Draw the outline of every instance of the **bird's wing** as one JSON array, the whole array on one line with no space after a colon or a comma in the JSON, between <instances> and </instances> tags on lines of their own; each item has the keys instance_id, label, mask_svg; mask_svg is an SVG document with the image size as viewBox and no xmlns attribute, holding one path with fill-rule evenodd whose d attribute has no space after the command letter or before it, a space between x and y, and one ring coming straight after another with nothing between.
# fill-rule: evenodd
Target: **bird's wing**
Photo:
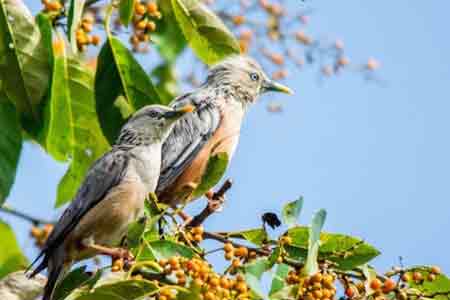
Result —
<instances>
[{"instance_id":1,"label":"bird's wing","mask_svg":"<svg viewBox=\"0 0 450 300\"><path fill-rule=\"evenodd\" d=\"M95 162L88 172L83 183L76 194L75 198L64 212L55 226L46 243L42 251L45 252L61 244L66 236L72 231L86 213L102 200L111 188L119 184L125 175L130 157L128 152L118 149L113 149Z\"/></svg>"},{"instance_id":2,"label":"bird's wing","mask_svg":"<svg viewBox=\"0 0 450 300\"><path fill-rule=\"evenodd\" d=\"M188 104L192 104L197 107L196 111L185 116L178 121L175 125L169 136L164 143L162 149L162 160L161 171L158 184L156 191L159 193L163 191L175 181L178 177L190 164L208 141L220 125L221 120L221 116L219 108L213 104L212 99L191 94L187 94L176 99L172 102L171 106L182 106Z\"/></svg>"}]
</instances>

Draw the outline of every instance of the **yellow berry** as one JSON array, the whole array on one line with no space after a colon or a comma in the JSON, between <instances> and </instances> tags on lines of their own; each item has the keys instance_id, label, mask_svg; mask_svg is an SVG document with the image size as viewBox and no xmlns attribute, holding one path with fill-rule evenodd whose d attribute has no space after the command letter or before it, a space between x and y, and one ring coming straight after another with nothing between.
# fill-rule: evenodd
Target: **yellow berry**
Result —
<instances>
[{"instance_id":1,"label":"yellow berry","mask_svg":"<svg viewBox=\"0 0 450 300\"><path fill-rule=\"evenodd\" d=\"M145 14L146 10L145 6L139 3L136 3L135 8L135 14L137 15L141 15Z\"/></svg>"}]
</instances>

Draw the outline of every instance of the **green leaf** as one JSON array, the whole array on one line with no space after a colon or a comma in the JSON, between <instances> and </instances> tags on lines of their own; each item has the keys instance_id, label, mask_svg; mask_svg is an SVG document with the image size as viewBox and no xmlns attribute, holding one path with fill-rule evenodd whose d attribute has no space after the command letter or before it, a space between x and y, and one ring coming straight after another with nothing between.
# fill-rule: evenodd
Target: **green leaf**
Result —
<instances>
[{"instance_id":1,"label":"green leaf","mask_svg":"<svg viewBox=\"0 0 450 300\"><path fill-rule=\"evenodd\" d=\"M5 101L0 103L0 128L2 128L2 133L0 136L0 206L2 205L6 198L8 196L15 179L17 168L22 146L22 135L16 112L13 104L8 102L7 99Z\"/></svg>"},{"instance_id":2,"label":"green leaf","mask_svg":"<svg viewBox=\"0 0 450 300\"><path fill-rule=\"evenodd\" d=\"M270 295L270 299L273 300L293 300L297 299L298 289L299 285L289 285Z\"/></svg>"},{"instance_id":3,"label":"green leaf","mask_svg":"<svg viewBox=\"0 0 450 300\"><path fill-rule=\"evenodd\" d=\"M271 267L268 262L267 258L262 258L250 263L246 264L244 268L244 273L245 279L248 285L252 291L258 298L263 299L265 298L264 293L262 289L260 281L263 274L267 271L271 269Z\"/></svg>"},{"instance_id":4,"label":"green leaf","mask_svg":"<svg viewBox=\"0 0 450 300\"><path fill-rule=\"evenodd\" d=\"M318 257L320 242L320 234L324 224L326 217L326 211L321 208L314 216L311 225L309 229L309 233L308 252L305 265L303 270L304 274L310 276L318 272L319 270L317 261Z\"/></svg>"},{"instance_id":5,"label":"green leaf","mask_svg":"<svg viewBox=\"0 0 450 300\"><path fill-rule=\"evenodd\" d=\"M435 279L431 281L427 279L431 272L431 267L425 266L414 266L416 267L409 268L406 272L409 278L407 283L410 287L418 290L424 294L423 297L430 297L434 294L442 294L437 296L433 297L433 299L438 300L446 300L450 299L450 278L443 274L435 275ZM412 276L414 272L418 272L422 274L424 280L419 282L414 281Z\"/></svg>"},{"instance_id":6,"label":"green leaf","mask_svg":"<svg viewBox=\"0 0 450 300\"><path fill-rule=\"evenodd\" d=\"M73 199L85 175L93 162L109 149L108 143L102 134L95 110L93 83L94 76L90 70L78 60L69 58L67 64L69 77L68 78L68 83L70 98L70 108L71 116L67 115L66 118L71 119L71 124L73 135L71 154L72 159L68 170L58 185L56 206L58 207Z\"/></svg>"},{"instance_id":7,"label":"green leaf","mask_svg":"<svg viewBox=\"0 0 450 300\"><path fill-rule=\"evenodd\" d=\"M381 253L377 249L358 238L336 233L321 233L320 237L321 243L319 250L319 258L329 260L337 264L337 267L342 270L348 270L364 264L368 262ZM301 261L305 259L308 248L309 232L309 227L299 226L290 229L287 234L292 238L293 242L292 246L285 246L285 250L289 253L289 256Z\"/></svg>"},{"instance_id":8,"label":"green leaf","mask_svg":"<svg viewBox=\"0 0 450 300\"><path fill-rule=\"evenodd\" d=\"M119 10L120 20L122 24L126 26L130 23L132 18L136 0L122 0L120 1Z\"/></svg>"},{"instance_id":9,"label":"green leaf","mask_svg":"<svg viewBox=\"0 0 450 300\"><path fill-rule=\"evenodd\" d=\"M164 240L160 240L158 241L153 241L149 243L149 244L154 255L158 260L164 258L169 258L175 256L180 256L188 258L192 258L195 254L192 249L181 244L175 242Z\"/></svg>"},{"instance_id":10,"label":"green leaf","mask_svg":"<svg viewBox=\"0 0 450 300\"><path fill-rule=\"evenodd\" d=\"M2 242L2 251L0 251L0 279L9 274L10 273L23 269L29 264L26 258L22 253L16 240L14 233L9 225L0 220L0 238Z\"/></svg>"},{"instance_id":11,"label":"green leaf","mask_svg":"<svg viewBox=\"0 0 450 300\"><path fill-rule=\"evenodd\" d=\"M273 277L270 290L269 295L270 296L278 292L283 289L286 285L285 277L286 278L287 277L289 270L289 266L285 264L279 264Z\"/></svg>"},{"instance_id":12,"label":"green leaf","mask_svg":"<svg viewBox=\"0 0 450 300\"><path fill-rule=\"evenodd\" d=\"M218 62L227 56L240 53L240 47L233 35L223 23L218 16L198 0L171 0L172 7L177 21L182 31L190 46L198 57L205 63L210 65Z\"/></svg>"},{"instance_id":13,"label":"green leaf","mask_svg":"<svg viewBox=\"0 0 450 300\"><path fill-rule=\"evenodd\" d=\"M69 158L71 154L74 131L72 125L73 124L71 106L71 96L69 90L69 76L67 63L67 59L64 47L59 47L54 52L52 80L46 120L48 122L46 128L45 148L54 158L61 161L65 161ZM63 43L61 38L60 43Z\"/></svg>"},{"instance_id":14,"label":"green leaf","mask_svg":"<svg viewBox=\"0 0 450 300\"><path fill-rule=\"evenodd\" d=\"M216 185L220 180L223 176L226 170L228 163L229 159L227 153L222 152L214 155L210 156L207 164L206 170L202 177L201 182L193 192L192 197L195 198L200 197Z\"/></svg>"},{"instance_id":15,"label":"green leaf","mask_svg":"<svg viewBox=\"0 0 450 300\"><path fill-rule=\"evenodd\" d=\"M168 63L164 63L154 68L151 74L154 79L156 84L155 86L161 99L161 104L168 105L179 93L179 89L178 82L174 65Z\"/></svg>"},{"instance_id":16,"label":"green leaf","mask_svg":"<svg viewBox=\"0 0 450 300\"><path fill-rule=\"evenodd\" d=\"M260 228L256 228L258 229L253 229L236 232L233 232L229 233L229 237L235 238L239 238L244 239L258 246L262 245L268 238L267 233L264 229Z\"/></svg>"},{"instance_id":17,"label":"green leaf","mask_svg":"<svg viewBox=\"0 0 450 300\"><path fill-rule=\"evenodd\" d=\"M3 89L7 96L16 106L18 111L22 114L24 122L28 128L39 128L40 114L39 106L48 87L50 68L48 50L42 42L40 31L28 9L20 0L4 0L0 2L0 78L3 82Z\"/></svg>"},{"instance_id":18,"label":"green leaf","mask_svg":"<svg viewBox=\"0 0 450 300\"><path fill-rule=\"evenodd\" d=\"M95 95L97 112L104 135L108 138L109 142L113 143L116 139L120 129L127 119L128 115L122 115L123 110L121 106L126 105L129 111L133 112L146 105L162 103L150 79L140 65L134 58L131 52L116 38L109 34L108 39L102 48L99 55L96 75L95 80ZM125 96L125 103L118 103L117 100L120 95Z\"/></svg>"},{"instance_id":19,"label":"green leaf","mask_svg":"<svg viewBox=\"0 0 450 300\"><path fill-rule=\"evenodd\" d=\"M68 27L69 31L68 38L70 42L72 51L75 55L78 51L78 49L76 39L76 32L80 24L81 19L85 2L85 0L70 0L70 5L68 19Z\"/></svg>"},{"instance_id":20,"label":"green leaf","mask_svg":"<svg viewBox=\"0 0 450 300\"><path fill-rule=\"evenodd\" d=\"M145 218L140 219L142 220L138 220L132 223L128 226L127 239L127 247L132 249L138 247L140 243L141 239L146 227L146 223L147 219Z\"/></svg>"},{"instance_id":21,"label":"green leaf","mask_svg":"<svg viewBox=\"0 0 450 300\"><path fill-rule=\"evenodd\" d=\"M284 206L282 210L282 214L283 220L286 225L290 227L294 225L297 221L303 206L303 197L300 197L299 199L292 202L288 203Z\"/></svg>"},{"instance_id":22,"label":"green leaf","mask_svg":"<svg viewBox=\"0 0 450 300\"><path fill-rule=\"evenodd\" d=\"M66 298L71 292L85 283L91 278L86 271L87 266L82 266L75 269L65 276L63 280L59 283L55 289L53 297L54 300L62 300Z\"/></svg>"},{"instance_id":23,"label":"green leaf","mask_svg":"<svg viewBox=\"0 0 450 300\"><path fill-rule=\"evenodd\" d=\"M163 1L159 1L158 5L162 14L162 18L156 22L156 26L157 30L152 35L152 40L156 45L157 49L161 56L165 59L167 63L174 64L176 60L186 47L187 43L182 31L177 22L174 14L172 8L170 1L165 0Z\"/></svg>"},{"instance_id":24,"label":"green leaf","mask_svg":"<svg viewBox=\"0 0 450 300\"><path fill-rule=\"evenodd\" d=\"M145 280L125 280L112 283L104 284L98 286L88 293L83 293L77 297L72 299L77 300L131 300L140 299L145 296L155 293L159 290L158 286L152 282Z\"/></svg>"}]
</instances>

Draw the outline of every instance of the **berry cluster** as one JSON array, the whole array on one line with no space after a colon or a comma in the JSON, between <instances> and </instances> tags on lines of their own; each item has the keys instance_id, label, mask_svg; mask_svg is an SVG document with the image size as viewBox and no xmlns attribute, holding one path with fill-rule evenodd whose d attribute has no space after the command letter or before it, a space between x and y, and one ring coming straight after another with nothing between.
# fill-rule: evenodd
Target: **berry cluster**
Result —
<instances>
[{"instance_id":1,"label":"berry cluster","mask_svg":"<svg viewBox=\"0 0 450 300\"><path fill-rule=\"evenodd\" d=\"M89 13L88 13L83 16L80 25L76 32L76 40L77 46L80 51L85 51L88 45L92 45L97 46L100 42L100 37L97 35L90 35L91 31L92 32L95 19L93 15Z\"/></svg>"},{"instance_id":2,"label":"berry cluster","mask_svg":"<svg viewBox=\"0 0 450 300\"><path fill-rule=\"evenodd\" d=\"M37 247L41 248L45 243L53 229L53 225L51 224L45 224L45 225L41 227L33 226L30 231L30 235L35 239L35 243Z\"/></svg>"},{"instance_id":3,"label":"berry cluster","mask_svg":"<svg viewBox=\"0 0 450 300\"><path fill-rule=\"evenodd\" d=\"M227 260L231 261L231 265L234 270L242 265L242 261L249 260L253 259L257 257L257 253L254 251L249 251L247 247L241 246L237 247L233 246L233 244L229 242L226 242L223 247L224 251L224 258Z\"/></svg>"},{"instance_id":4,"label":"berry cluster","mask_svg":"<svg viewBox=\"0 0 450 300\"><path fill-rule=\"evenodd\" d=\"M187 233L186 231L186 236L189 241L193 241L197 243L201 243L199 242L203 241L203 236L204 230L203 226L192 227Z\"/></svg>"},{"instance_id":5,"label":"berry cluster","mask_svg":"<svg viewBox=\"0 0 450 300\"><path fill-rule=\"evenodd\" d=\"M299 284L298 300L331 300L335 298L336 292L336 288L334 283L336 279L336 275L331 273L323 273L319 272L309 277L303 277L300 270L295 271L290 271L285 281L289 284Z\"/></svg>"},{"instance_id":6,"label":"berry cluster","mask_svg":"<svg viewBox=\"0 0 450 300\"><path fill-rule=\"evenodd\" d=\"M132 46L134 52L146 52L147 47L141 48L139 43L143 42L145 43L150 41L150 34L156 30L156 25L155 20L160 19L162 15L156 3L151 0L147 3L138 1L134 7L133 24L133 33L130 38L130 42Z\"/></svg>"},{"instance_id":7,"label":"berry cluster","mask_svg":"<svg viewBox=\"0 0 450 300\"><path fill-rule=\"evenodd\" d=\"M234 299L245 300L249 299L249 289L242 275L238 274L233 277L218 274L212 270L211 266L204 260L197 258L188 259L183 257L174 256L168 259L163 259L158 262L163 269L165 274L170 277L176 277L176 285L192 289L199 290L202 299L207 300ZM158 296L158 300L173 300L176 296L176 290L168 288L162 288Z\"/></svg>"}]
</instances>

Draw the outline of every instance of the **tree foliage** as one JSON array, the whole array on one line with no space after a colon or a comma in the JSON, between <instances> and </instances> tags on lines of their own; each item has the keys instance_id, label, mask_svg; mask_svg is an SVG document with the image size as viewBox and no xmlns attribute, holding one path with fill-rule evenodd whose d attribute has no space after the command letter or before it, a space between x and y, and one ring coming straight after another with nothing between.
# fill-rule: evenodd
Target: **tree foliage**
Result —
<instances>
[{"instance_id":1,"label":"tree foliage","mask_svg":"<svg viewBox=\"0 0 450 300\"><path fill-rule=\"evenodd\" d=\"M134 111L145 105L158 103L167 104L177 92L177 80L174 74L175 60L188 48L205 64L213 64L227 56L248 51L250 36L242 31L237 38L225 23L241 26L244 16L219 13L199 0L177 0L143 3L137 0L112 1L94 7L97 1L44 1L45 9L34 18L21 0L0 0L0 127L5 129L0 137L0 205L7 198L14 180L24 136L37 143L56 160L69 163L69 168L59 184L56 206L61 206L71 200L91 163L109 148L117 136L119 128ZM331 300L341 294L348 298L369 299L450 299L450 281L438 268L425 266L395 268L385 273L375 272L368 264L381 253L362 239L342 234L322 232L326 217L325 210L318 210L309 226L298 224L304 198L286 204L282 209L283 233L277 238L267 229L265 221L259 228L244 229L237 232L207 232L202 226L186 227L176 222L175 213L152 197L147 203L145 220L136 221L129 229L126 243L136 258L133 262L118 260L94 274L88 274L84 266L71 271L56 289L55 298L62 300L140 299L144 297L161 300L184 299L280 299ZM27 261L18 246L11 228L6 223L0 222L0 235L5 251L0 252L0 278L25 266ZM210 158L206 173L193 194L201 195L217 184L224 174L228 161L226 154L220 153ZM148 42L150 34L161 59L149 75L138 61L136 52L142 42ZM201 247L203 239L212 239L221 245L216 251L223 251L224 259L230 263L224 272L216 271L207 261L211 250ZM271 39L280 38L280 25L282 14L277 6L260 1L260 5L270 17L267 33ZM85 55L86 47L99 44L99 37L90 33L94 25L104 32L104 41L95 57L94 72ZM307 48L310 61L314 59L314 51L321 46L304 34L297 32L294 39ZM51 224L43 227L34 226L31 231L38 245L42 245L51 230ZM343 59L341 45L335 45L335 72L347 64ZM262 51L276 65L284 65L284 57ZM131 25L133 31L128 45L119 29ZM273 275L268 289L261 284L264 273ZM106 9L105 17L99 20L96 11ZM367 69L376 69L373 59ZM30 219L36 226L39 221Z\"/></svg>"}]
</instances>

